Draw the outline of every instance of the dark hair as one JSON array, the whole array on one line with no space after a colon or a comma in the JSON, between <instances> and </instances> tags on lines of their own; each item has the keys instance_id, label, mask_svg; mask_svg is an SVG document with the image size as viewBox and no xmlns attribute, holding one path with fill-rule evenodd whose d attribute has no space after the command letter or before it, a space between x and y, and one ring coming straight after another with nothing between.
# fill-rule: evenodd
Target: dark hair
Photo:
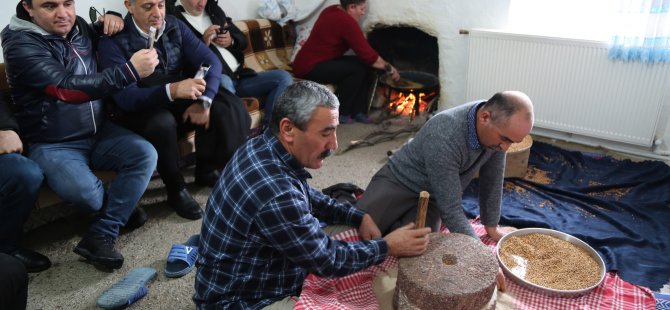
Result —
<instances>
[{"instance_id":1,"label":"dark hair","mask_svg":"<svg viewBox=\"0 0 670 310\"><path fill-rule=\"evenodd\" d=\"M368 0L340 0L340 6L346 10L348 6L352 4L357 5L361 4L366 2Z\"/></svg>"},{"instance_id":2,"label":"dark hair","mask_svg":"<svg viewBox=\"0 0 670 310\"><path fill-rule=\"evenodd\" d=\"M331 109L339 109L339 102L336 96L327 87L312 81L306 80L302 80L289 86L280 96L274 106L269 124L269 128L275 135L279 133L279 123L283 118L287 118L293 122L298 129L305 130L313 114L317 107L325 107Z\"/></svg>"},{"instance_id":3,"label":"dark hair","mask_svg":"<svg viewBox=\"0 0 670 310\"><path fill-rule=\"evenodd\" d=\"M502 92L498 92L491 97L481 108L490 112L491 112L491 119L494 124L499 125L506 123L513 114L523 108L523 105L519 104L516 100L514 100L512 95L506 94Z\"/></svg>"}]
</instances>

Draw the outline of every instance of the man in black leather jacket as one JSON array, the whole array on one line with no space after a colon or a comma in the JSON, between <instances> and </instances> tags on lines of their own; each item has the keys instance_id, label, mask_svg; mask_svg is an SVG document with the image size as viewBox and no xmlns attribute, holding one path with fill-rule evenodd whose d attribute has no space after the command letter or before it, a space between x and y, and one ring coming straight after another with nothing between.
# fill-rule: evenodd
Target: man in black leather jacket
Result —
<instances>
[{"instance_id":1,"label":"man in black leather jacket","mask_svg":"<svg viewBox=\"0 0 670 310\"><path fill-rule=\"evenodd\" d=\"M121 267L124 259L114 246L120 227L124 226L147 186L156 164L157 156L154 148L143 138L107 121L102 98L145 76L151 74L158 62L156 51L144 49L133 55L127 63L98 72L95 47L99 35L81 18L76 16L73 0L23 0L17 6L16 13L1 34L7 76L16 110L16 118L24 140L28 157L36 162L44 172L46 182L64 201L88 211L98 211L98 216L74 250L78 254L105 267L115 269ZM108 14L101 18L106 32L110 34L120 31L123 27L122 20L117 16ZM117 171L116 176L107 189L90 169Z\"/></svg>"}]
</instances>

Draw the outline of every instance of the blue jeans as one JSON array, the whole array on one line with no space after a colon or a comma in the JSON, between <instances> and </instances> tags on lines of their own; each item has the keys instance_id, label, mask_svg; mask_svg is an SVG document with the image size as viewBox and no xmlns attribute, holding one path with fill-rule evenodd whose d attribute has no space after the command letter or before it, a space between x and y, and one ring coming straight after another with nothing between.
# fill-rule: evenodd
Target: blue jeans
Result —
<instances>
[{"instance_id":1,"label":"blue jeans","mask_svg":"<svg viewBox=\"0 0 670 310\"><path fill-rule=\"evenodd\" d=\"M293 83L293 77L286 71L277 69L264 72L260 72L254 76L233 80L228 75L222 75L222 86L230 91L240 97L266 97L263 107L265 112L263 122L267 123L270 119L272 108L278 97L287 87Z\"/></svg>"},{"instance_id":2,"label":"blue jeans","mask_svg":"<svg viewBox=\"0 0 670 310\"><path fill-rule=\"evenodd\" d=\"M105 122L94 137L71 141L55 143L39 143L29 146L29 155L44 171L48 185L64 200L83 210L92 212L99 211L98 220L89 227L88 236L106 235L116 239L120 228L125 224L145 190L156 166L157 155L153 146L140 136L110 122ZM106 191L103 184L90 170L114 170L117 174Z\"/></svg>"},{"instance_id":3,"label":"blue jeans","mask_svg":"<svg viewBox=\"0 0 670 310\"><path fill-rule=\"evenodd\" d=\"M0 253L10 253L18 248L23 234L23 226L36 202L39 190L43 180L43 174L41 169L36 163L20 154L13 153L0 155L0 196Z\"/></svg>"}]
</instances>

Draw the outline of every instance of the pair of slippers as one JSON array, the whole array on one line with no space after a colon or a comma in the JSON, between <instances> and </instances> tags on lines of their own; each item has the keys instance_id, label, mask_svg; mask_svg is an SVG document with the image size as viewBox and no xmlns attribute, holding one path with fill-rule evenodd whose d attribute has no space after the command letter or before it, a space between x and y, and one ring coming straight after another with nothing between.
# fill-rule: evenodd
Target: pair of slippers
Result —
<instances>
[{"instance_id":1,"label":"pair of slippers","mask_svg":"<svg viewBox=\"0 0 670 310\"><path fill-rule=\"evenodd\" d=\"M154 268L146 267L139 267L133 269L124 277L100 295L96 302L97 306L106 309L113 309L122 308L130 305L148 294L148 283L157 277L157 273ZM199 235L193 235L183 244L173 244L168 256L167 262L164 271L166 277L173 278L181 277L187 274L194 268L195 262L198 256L198 250Z\"/></svg>"}]
</instances>

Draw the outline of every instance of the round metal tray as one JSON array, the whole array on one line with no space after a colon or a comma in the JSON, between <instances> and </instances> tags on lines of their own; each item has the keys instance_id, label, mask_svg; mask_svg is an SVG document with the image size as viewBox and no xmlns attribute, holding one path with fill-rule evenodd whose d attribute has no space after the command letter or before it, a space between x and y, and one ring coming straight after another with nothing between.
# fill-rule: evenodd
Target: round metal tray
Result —
<instances>
[{"instance_id":1,"label":"round metal tray","mask_svg":"<svg viewBox=\"0 0 670 310\"><path fill-rule=\"evenodd\" d=\"M496 248L496 255L500 265L506 277L533 291L546 295L560 297L576 297L584 295L590 292L602 283L604 279L606 271L605 265L602 259L596 251L586 243L575 237L559 231L541 228L526 228L517 230L507 234L500 239ZM523 279L512 273L502 261L500 255L500 251L501 247L508 238L515 236L521 236L535 233L548 235L571 243L576 246L583 249L595 260L598 265L600 270L599 275L599 279L596 284L584 289L576 290L558 290L549 288L534 284Z\"/></svg>"}]
</instances>

